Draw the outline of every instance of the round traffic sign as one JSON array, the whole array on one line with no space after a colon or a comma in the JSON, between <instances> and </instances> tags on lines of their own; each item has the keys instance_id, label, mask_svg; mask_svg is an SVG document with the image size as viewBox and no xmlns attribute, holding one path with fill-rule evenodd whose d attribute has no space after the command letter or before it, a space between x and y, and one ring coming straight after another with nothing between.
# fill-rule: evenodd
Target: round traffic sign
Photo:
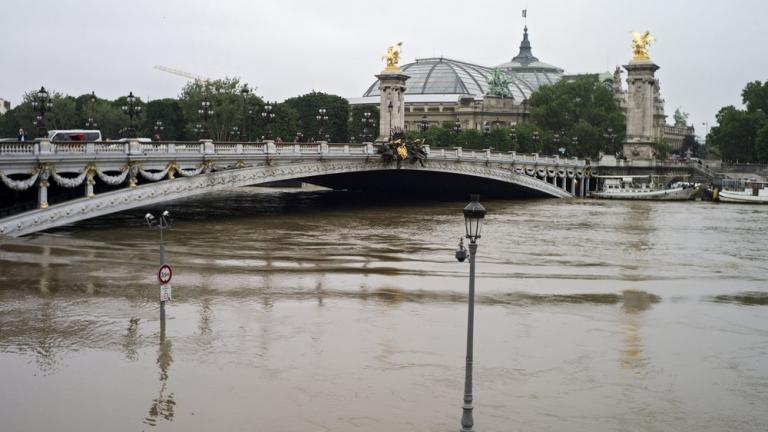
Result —
<instances>
[{"instance_id":1,"label":"round traffic sign","mask_svg":"<svg viewBox=\"0 0 768 432\"><path fill-rule=\"evenodd\" d=\"M159 282L162 284L167 284L171 281L173 272L169 264L163 264L159 269L157 274Z\"/></svg>"}]
</instances>

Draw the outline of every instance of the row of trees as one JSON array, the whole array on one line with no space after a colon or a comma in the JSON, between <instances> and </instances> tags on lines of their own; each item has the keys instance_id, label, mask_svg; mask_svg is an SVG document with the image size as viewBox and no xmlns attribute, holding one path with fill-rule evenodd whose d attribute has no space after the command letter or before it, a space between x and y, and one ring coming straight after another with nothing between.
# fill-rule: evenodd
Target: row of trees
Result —
<instances>
[{"instance_id":1,"label":"row of trees","mask_svg":"<svg viewBox=\"0 0 768 432\"><path fill-rule=\"evenodd\" d=\"M730 161L768 163L768 82L753 81L747 84L742 92L742 100L746 109L738 109L733 106L725 106L718 112L717 117L718 126L712 128L707 138L708 143L719 149L723 160Z\"/></svg>"},{"instance_id":2,"label":"row of trees","mask_svg":"<svg viewBox=\"0 0 768 432\"><path fill-rule=\"evenodd\" d=\"M305 140L314 139L319 140L326 136L335 141L345 142L349 139L348 122L350 108L346 99L338 96L315 92L288 99L281 103L269 103L248 91L237 78L227 78L208 82L196 81L187 84L177 99L169 98L145 102L136 97L136 105L141 107L140 113L134 121L139 137L151 137L157 134L164 140L194 140L199 138L201 126L213 140L256 140L267 135L268 128L273 138L280 137L285 140L292 140L299 132ZM76 97L54 92L50 95L53 105L52 110L44 115L46 129L85 129L88 119L94 119L105 138L121 138L129 124L129 118L121 108L127 105L126 96L110 101L89 93ZM23 102L0 117L0 137L15 137L19 129L24 129L32 137L38 130L33 123L37 110L31 105L35 98L36 90L23 95ZM213 114L207 120L199 112L205 99L209 101ZM263 114L268 104L274 117L269 126ZM317 120L318 112L321 108L325 109L325 119Z\"/></svg>"},{"instance_id":3,"label":"row of trees","mask_svg":"<svg viewBox=\"0 0 768 432\"><path fill-rule=\"evenodd\" d=\"M143 108L137 126L139 136L151 137L157 132L163 140L193 140L198 138L201 122L213 140L256 140L272 132L272 137L290 141L300 134L303 140L328 138L335 142L361 141L377 137L379 112L376 106L350 106L346 99L338 96L315 92L271 104L251 93L236 77L206 82L196 81L186 84L177 100L169 98L144 102L137 98L137 104ZM431 145L477 148L491 147L497 150L576 156L596 156L601 151L609 153L619 152L624 136L624 116L609 90L593 75L585 75L578 78L539 88L529 99L530 112L526 121L513 126L493 125L487 133L479 130L466 130L456 133L452 122L418 132L408 132L411 138L424 138ZM119 138L123 129L128 125L128 117L120 108L126 104L125 96L112 101L89 94L75 97L52 93L53 109L44 119L48 129L66 129L83 128L90 117L97 121L105 138ZM33 123L35 112L32 103L35 91L24 95L24 102L0 118L0 136L15 136L19 127L34 132ZM214 112L206 121L199 111L204 100L209 101ZM263 115L266 105L270 105L275 119L268 125ZM366 112L370 112L373 125L363 121ZM157 122L162 122L163 130L156 131ZM326 110L318 120L320 108Z\"/></svg>"}]
</instances>

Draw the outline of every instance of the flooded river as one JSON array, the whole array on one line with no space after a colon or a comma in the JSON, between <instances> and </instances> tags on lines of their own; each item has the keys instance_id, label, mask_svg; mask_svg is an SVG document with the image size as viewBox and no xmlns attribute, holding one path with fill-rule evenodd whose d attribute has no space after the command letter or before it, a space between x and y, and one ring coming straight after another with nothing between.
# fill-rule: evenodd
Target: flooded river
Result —
<instances>
[{"instance_id":1,"label":"flooded river","mask_svg":"<svg viewBox=\"0 0 768 432\"><path fill-rule=\"evenodd\" d=\"M363 196L324 191L295 192L245 187L166 207L175 215L174 228L166 233L168 261L175 267L165 338L160 337L156 277L159 235L144 225L143 213L163 211L164 206L113 215L19 239L0 239L0 431L208 431L215 430L338 431L454 431L459 429L463 391L468 263L458 264L452 255L463 229L461 210L466 202L416 203L377 203ZM768 431L768 207L705 203L569 201L483 201L489 212L478 252L475 357L475 423L478 431Z\"/></svg>"}]
</instances>

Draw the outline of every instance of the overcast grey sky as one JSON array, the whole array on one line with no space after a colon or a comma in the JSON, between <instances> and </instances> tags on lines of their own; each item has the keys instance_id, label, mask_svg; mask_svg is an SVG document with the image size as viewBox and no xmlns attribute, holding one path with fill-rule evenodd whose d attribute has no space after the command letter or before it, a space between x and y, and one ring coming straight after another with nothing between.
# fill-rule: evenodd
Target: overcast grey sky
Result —
<instances>
[{"instance_id":1,"label":"overcast grey sky","mask_svg":"<svg viewBox=\"0 0 768 432\"><path fill-rule=\"evenodd\" d=\"M0 16L4 17L0 42L0 97L18 104L23 92L40 86L76 96L91 91L110 99L132 92L148 99L177 96L186 80L154 69L153 65L164 65L208 77L238 76L258 89L257 94L274 101L316 90L354 98L361 95L384 66L380 58L387 45L403 40L403 64L416 58L441 55L490 66L501 64L516 54L524 27L520 11L526 7L534 54L541 60L574 73L610 71L631 59L629 30L649 30L658 40L650 49L651 57L661 68L658 73L668 116L678 107L689 113L700 134L704 120L713 123L717 110L725 104L740 104L740 91L749 80L768 80L768 3L763 0L737 0L726 2L680 0L614 1L505 0L391 0L384 2L345 0L310 1L306 0L129 0L0 0Z\"/></svg>"}]
</instances>

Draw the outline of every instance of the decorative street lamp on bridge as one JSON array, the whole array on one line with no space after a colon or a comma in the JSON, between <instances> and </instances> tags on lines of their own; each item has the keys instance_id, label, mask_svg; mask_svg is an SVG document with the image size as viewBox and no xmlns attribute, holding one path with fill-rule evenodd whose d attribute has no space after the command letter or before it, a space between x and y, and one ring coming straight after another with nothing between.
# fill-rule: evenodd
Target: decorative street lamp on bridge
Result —
<instances>
[{"instance_id":1,"label":"decorative street lamp on bridge","mask_svg":"<svg viewBox=\"0 0 768 432\"><path fill-rule=\"evenodd\" d=\"M388 111L389 119L389 140L391 143L392 139L392 120L393 104L391 100L390 100L387 107Z\"/></svg>"},{"instance_id":2,"label":"decorative street lamp on bridge","mask_svg":"<svg viewBox=\"0 0 768 432\"><path fill-rule=\"evenodd\" d=\"M491 129L490 125L486 122L485 122L483 126L483 147L486 148L488 139Z\"/></svg>"},{"instance_id":3,"label":"decorative street lamp on bridge","mask_svg":"<svg viewBox=\"0 0 768 432\"><path fill-rule=\"evenodd\" d=\"M462 129L460 120L457 118L454 123L453 128L453 132L458 136Z\"/></svg>"},{"instance_id":4,"label":"decorative street lamp on bridge","mask_svg":"<svg viewBox=\"0 0 768 432\"><path fill-rule=\"evenodd\" d=\"M246 82L243 86L240 92L242 97L242 127L241 131L244 137L244 141L250 141L249 136L250 127L251 120L253 116L253 109L250 104L250 98L251 92Z\"/></svg>"},{"instance_id":5,"label":"decorative street lamp on bridge","mask_svg":"<svg viewBox=\"0 0 768 432\"><path fill-rule=\"evenodd\" d=\"M94 129L98 128L98 124L94 118L94 108L97 98L93 90L89 98L90 106L90 115L85 123L85 127L89 129Z\"/></svg>"},{"instance_id":6,"label":"decorative street lamp on bridge","mask_svg":"<svg viewBox=\"0 0 768 432\"><path fill-rule=\"evenodd\" d=\"M427 119L427 115L423 113L421 120L419 124L420 129L422 134L425 134L429 127L429 123Z\"/></svg>"},{"instance_id":7,"label":"decorative street lamp on bridge","mask_svg":"<svg viewBox=\"0 0 768 432\"><path fill-rule=\"evenodd\" d=\"M472 375L473 369L473 342L474 320L475 274L475 259L478 245L477 241L481 236L482 223L487 211L479 202L479 195L471 195L471 201L463 210L465 222L466 237L469 241L469 262L470 266L468 304L468 316L467 339L463 412L461 422L461 432L473 432L473 413ZM467 251L464 247L463 239L461 239L455 257L459 262L463 262L467 257Z\"/></svg>"},{"instance_id":8,"label":"decorative street lamp on bridge","mask_svg":"<svg viewBox=\"0 0 768 432\"><path fill-rule=\"evenodd\" d=\"M202 123L197 124L198 128L198 133L201 138L210 138L210 135L208 131L209 127L209 121L210 117L214 115L215 112L211 103L206 96L201 103L201 108L197 110L202 122Z\"/></svg>"},{"instance_id":9,"label":"decorative street lamp on bridge","mask_svg":"<svg viewBox=\"0 0 768 432\"><path fill-rule=\"evenodd\" d=\"M273 111L273 105L267 102L264 107L261 115L265 122L266 126L266 138L267 140L271 139L271 125L277 115Z\"/></svg>"},{"instance_id":10,"label":"decorative street lamp on bridge","mask_svg":"<svg viewBox=\"0 0 768 432\"><path fill-rule=\"evenodd\" d=\"M372 113L368 111L364 112L361 120L363 125L363 132L362 137L363 141L370 139L369 128L375 128L375 122L372 117Z\"/></svg>"},{"instance_id":11,"label":"decorative street lamp on bridge","mask_svg":"<svg viewBox=\"0 0 768 432\"><path fill-rule=\"evenodd\" d=\"M44 117L46 113L51 111L53 104L49 94L42 85L41 89L36 93L32 102L32 106L37 112L33 124L38 128L38 136L42 138L47 136L47 130L45 126Z\"/></svg>"},{"instance_id":12,"label":"decorative street lamp on bridge","mask_svg":"<svg viewBox=\"0 0 768 432\"><path fill-rule=\"evenodd\" d=\"M611 153L616 151L615 146L615 141L616 137L617 137L612 128L608 128L604 134L603 136L607 139L610 144Z\"/></svg>"},{"instance_id":13,"label":"decorative street lamp on bridge","mask_svg":"<svg viewBox=\"0 0 768 432\"><path fill-rule=\"evenodd\" d=\"M126 134L128 138L133 138L137 137L137 132L134 121L134 117L138 117L141 111L142 107L138 103L137 99L131 91L126 98L126 105L122 105L122 111L129 116L129 124L126 130Z\"/></svg>"},{"instance_id":14,"label":"decorative street lamp on bridge","mask_svg":"<svg viewBox=\"0 0 768 432\"><path fill-rule=\"evenodd\" d=\"M319 125L318 134L318 139L323 141L324 137L323 133L325 125L328 119L327 112L326 108L319 108L316 116L316 120L317 120Z\"/></svg>"}]
</instances>

